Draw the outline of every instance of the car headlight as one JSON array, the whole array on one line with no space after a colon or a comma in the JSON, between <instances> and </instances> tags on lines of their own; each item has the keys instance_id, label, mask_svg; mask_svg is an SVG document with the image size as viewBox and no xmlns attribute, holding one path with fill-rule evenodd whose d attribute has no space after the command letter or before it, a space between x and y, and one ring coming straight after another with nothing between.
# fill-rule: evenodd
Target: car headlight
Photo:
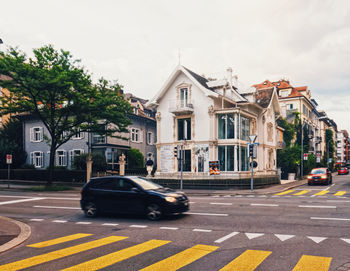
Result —
<instances>
[{"instance_id":1,"label":"car headlight","mask_svg":"<svg viewBox=\"0 0 350 271\"><path fill-rule=\"evenodd\" d=\"M312 176L309 176L306 178L311 179L312 179Z\"/></svg>"},{"instance_id":2,"label":"car headlight","mask_svg":"<svg viewBox=\"0 0 350 271\"><path fill-rule=\"evenodd\" d=\"M178 200L174 197L167 196L166 198L165 196L165 200L168 202L173 203L177 201Z\"/></svg>"},{"instance_id":3,"label":"car headlight","mask_svg":"<svg viewBox=\"0 0 350 271\"><path fill-rule=\"evenodd\" d=\"M321 179L327 179L327 175L323 175L322 174Z\"/></svg>"}]
</instances>

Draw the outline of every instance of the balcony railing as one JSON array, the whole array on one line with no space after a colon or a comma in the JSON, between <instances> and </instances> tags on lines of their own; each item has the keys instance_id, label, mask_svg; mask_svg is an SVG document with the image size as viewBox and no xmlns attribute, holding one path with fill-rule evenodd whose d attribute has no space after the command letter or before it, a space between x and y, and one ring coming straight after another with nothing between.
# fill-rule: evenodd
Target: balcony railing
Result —
<instances>
[{"instance_id":1,"label":"balcony railing","mask_svg":"<svg viewBox=\"0 0 350 271\"><path fill-rule=\"evenodd\" d=\"M178 114L191 114L194 112L194 108L192 103L189 103L189 101L183 100L170 100L169 103L169 112L177 115Z\"/></svg>"}]
</instances>

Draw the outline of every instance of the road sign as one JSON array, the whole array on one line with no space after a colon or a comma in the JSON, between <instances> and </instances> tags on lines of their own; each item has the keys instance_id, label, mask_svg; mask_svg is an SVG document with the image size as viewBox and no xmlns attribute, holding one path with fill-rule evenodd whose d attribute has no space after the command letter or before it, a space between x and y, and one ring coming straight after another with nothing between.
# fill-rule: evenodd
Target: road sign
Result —
<instances>
[{"instance_id":1,"label":"road sign","mask_svg":"<svg viewBox=\"0 0 350 271\"><path fill-rule=\"evenodd\" d=\"M252 144L253 143L254 143L257 137L257 135L250 135L249 138Z\"/></svg>"},{"instance_id":2,"label":"road sign","mask_svg":"<svg viewBox=\"0 0 350 271\"><path fill-rule=\"evenodd\" d=\"M12 155L11 154L7 154L6 157L6 163L8 164L12 164Z\"/></svg>"},{"instance_id":3,"label":"road sign","mask_svg":"<svg viewBox=\"0 0 350 271\"><path fill-rule=\"evenodd\" d=\"M308 158L308 154L306 153L304 153L304 160L307 160Z\"/></svg>"}]
</instances>

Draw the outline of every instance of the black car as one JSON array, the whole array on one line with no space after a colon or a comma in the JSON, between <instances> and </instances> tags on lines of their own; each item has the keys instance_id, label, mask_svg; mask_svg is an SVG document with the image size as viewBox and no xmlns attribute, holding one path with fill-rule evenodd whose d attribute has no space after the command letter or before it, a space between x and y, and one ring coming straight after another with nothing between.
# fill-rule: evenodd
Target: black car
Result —
<instances>
[{"instance_id":1,"label":"black car","mask_svg":"<svg viewBox=\"0 0 350 271\"><path fill-rule=\"evenodd\" d=\"M185 193L166 188L152 182L139 177L129 176L108 176L106 177L91 178L89 182L84 185L81 193L82 197L80 202L82 209L87 217L94 217L99 213L103 212L110 213L135 214L145 214L151 220L158 220L164 214L172 214L185 212L189 210L189 201Z\"/></svg>"}]
</instances>

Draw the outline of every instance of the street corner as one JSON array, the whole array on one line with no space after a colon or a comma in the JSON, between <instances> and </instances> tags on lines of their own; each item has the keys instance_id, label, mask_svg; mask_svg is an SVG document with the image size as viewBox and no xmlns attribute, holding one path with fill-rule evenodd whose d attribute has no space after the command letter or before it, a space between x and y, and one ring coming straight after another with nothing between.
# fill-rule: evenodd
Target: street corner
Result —
<instances>
[{"instance_id":1,"label":"street corner","mask_svg":"<svg viewBox=\"0 0 350 271\"><path fill-rule=\"evenodd\" d=\"M13 248L19 245L25 241L29 238L31 234L31 230L30 226L22 222L5 217L1 216L0 217L0 254Z\"/></svg>"}]
</instances>

